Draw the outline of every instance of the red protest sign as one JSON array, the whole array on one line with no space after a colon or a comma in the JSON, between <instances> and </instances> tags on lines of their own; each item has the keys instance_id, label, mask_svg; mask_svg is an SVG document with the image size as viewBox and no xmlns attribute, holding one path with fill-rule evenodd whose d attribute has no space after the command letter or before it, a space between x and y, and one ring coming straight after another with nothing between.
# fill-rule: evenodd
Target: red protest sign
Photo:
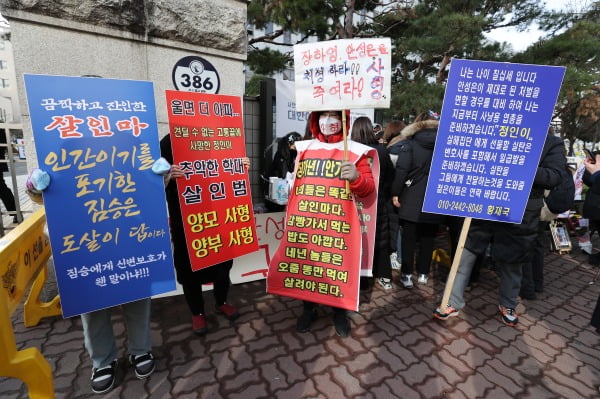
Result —
<instances>
[{"instance_id":1,"label":"red protest sign","mask_svg":"<svg viewBox=\"0 0 600 399\"><path fill-rule=\"evenodd\" d=\"M295 180L287 207L285 231L278 249L270 262L267 280L267 292L346 309L357 310L359 285L363 252L368 248L364 241L368 237L373 238L374 229L364 232L360 219L367 220L371 218L363 215L367 210L374 217L376 210L376 200L364 199L362 210L357 209L357 204L345 181L339 178L341 161L344 157L343 143L332 145L313 140L297 142L298 155ZM350 162L355 162L366 152L376 159L373 149L351 141L348 155Z\"/></svg>"},{"instance_id":2,"label":"red protest sign","mask_svg":"<svg viewBox=\"0 0 600 399\"><path fill-rule=\"evenodd\" d=\"M194 271L258 250L258 246L248 174L242 162L245 152L241 97L174 91L166 91L168 114L174 164L179 165L186 176L176 180L189 256Z\"/></svg>"}]
</instances>

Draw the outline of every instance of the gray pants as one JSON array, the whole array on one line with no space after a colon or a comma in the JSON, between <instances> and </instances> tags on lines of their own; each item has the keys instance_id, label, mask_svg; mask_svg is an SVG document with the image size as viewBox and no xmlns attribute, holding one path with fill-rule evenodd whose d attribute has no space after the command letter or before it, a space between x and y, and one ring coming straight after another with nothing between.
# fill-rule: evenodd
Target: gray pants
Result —
<instances>
[{"instance_id":1,"label":"gray pants","mask_svg":"<svg viewBox=\"0 0 600 399\"><path fill-rule=\"evenodd\" d=\"M469 282L470 276L478 256L464 247L460 260L458 269L456 274L449 301L449 304L456 309L461 309L465 306L464 295L464 291Z\"/></svg>"},{"instance_id":2,"label":"gray pants","mask_svg":"<svg viewBox=\"0 0 600 399\"><path fill-rule=\"evenodd\" d=\"M94 368L101 368L109 365L113 360L117 359L118 355L111 317L111 310L114 308L107 308L81 315L84 335L85 346L90 356ZM151 351L150 320L150 307L151 299L148 298L121 305L125 319L128 338L128 344L129 354L136 355L144 354Z\"/></svg>"},{"instance_id":3,"label":"gray pants","mask_svg":"<svg viewBox=\"0 0 600 399\"><path fill-rule=\"evenodd\" d=\"M499 299L499 304L508 308L515 308L518 303L518 297L521 284L522 268L526 265L522 263L499 263L500 278ZM464 248L460 260L457 272L449 301L449 305L457 309L461 309L465 306L464 295L464 291L469 282L469 279L477 258L476 254Z\"/></svg>"}]
</instances>

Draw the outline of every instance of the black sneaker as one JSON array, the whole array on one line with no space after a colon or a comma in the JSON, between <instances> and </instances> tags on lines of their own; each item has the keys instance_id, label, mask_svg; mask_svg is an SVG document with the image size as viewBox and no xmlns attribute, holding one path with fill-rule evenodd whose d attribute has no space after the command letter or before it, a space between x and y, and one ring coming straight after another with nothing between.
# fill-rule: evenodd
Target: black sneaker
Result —
<instances>
[{"instance_id":1,"label":"black sneaker","mask_svg":"<svg viewBox=\"0 0 600 399\"><path fill-rule=\"evenodd\" d=\"M92 370L91 382L91 386L92 392L98 394L102 394L107 392L111 390L114 386L116 378L116 372L117 360L115 359L110 365Z\"/></svg>"},{"instance_id":2,"label":"black sneaker","mask_svg":"<svg viewBox=\"0 0 600 399\"><path fill-rule=\"evenodd\" d=\"M531 300L536 300L537 298L535 291L533 292L525 292L521 291L519 295L522 299Z\"/></svg>"},{"instance_id":3,"label":"black sneaker","mask_svg":"<svg viewBox=\"0 0 600 399\"><path fill-rule=\"evenodd\" d=\"M135 374L138 379L143 379L148 377L153 373L155 368L155 364L154 357L151 352L147 352L149 353L138 355L129 355L129 362L133 365L135 370Z\"/></svg>"},{"instance_id":4,"label":"black sneaker","mask_svg":"<svg viewBox=\"0 0 600 399\"><path fill-rule=\"evenodd\" d=\"M298 318L296 328L297 331L303 333L309 331L310 327L313 322L317 317L316 308L311 310L304 310L301 316Z\"/></svg>"},{"instance_id":5,"label":"black sneaker","mask_svg":"<svg viewBox=\"0 0 600 399\"><path fill-rule=\"evenodd\" d=\"M346 315L346 312L336 312L334 315L334 324L337 335L341 337L348 337L350 330L350 323Z\"/></svg>"},{"instance_id":6,"label":"black sneaker","mask_svg":"<svg viewBox=\"0 0 600 399\"><path fill-rule=\"evenodd\" d=\"M600 253L596 253L588 256L588 263L594 266L599 266L600 264Z\"/></svg>"}]
</instances>

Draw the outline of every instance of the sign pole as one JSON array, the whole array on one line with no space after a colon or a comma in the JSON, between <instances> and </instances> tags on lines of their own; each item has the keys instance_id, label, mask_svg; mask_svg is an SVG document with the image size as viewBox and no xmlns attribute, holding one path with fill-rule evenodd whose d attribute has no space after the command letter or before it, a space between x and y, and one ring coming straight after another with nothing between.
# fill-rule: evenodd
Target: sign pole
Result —
<instances>
[{"instance_id":1,"label":"sign pole","mask_svg":"<svg viewBox=\"0 0 600 399\"><path fill-rule=\"evenodd\" d=\"M346 115L346 111L344 108L342 111L342 124L344 149L343 160L346 161L349 159L348 156L348 144L347 139L348 131L347 133ZM346 188L349 192L349 181L346 181Z\"/></svg>"},{"instance_id":2,"label":"sign pole","mask_svg":"<svg viewBox=\"0 0 600 399\"><path fill-rule=\"evenodd\" d=\"M455 277L459 267L460 261L472 219L471 217L465 217L462 228L458 243L456 252L454 255L452 264L447 280L443 297L442 302L439 309L443 312L446 308L448 304L450 296L454 283Z\"/></svg>"},{"instance_id":3,"label":"sign pole","mask_svg":"<svg viewBox=\"0 0 600 399\"><path fill-rule=\"evenodd\" d=\"M343 157L344 161L348 161L348 151L347 134L348 136L346 121L346 109L342 110L342 123L343 133L344 151L344 155Z\"/></svg>"}]
</instances>

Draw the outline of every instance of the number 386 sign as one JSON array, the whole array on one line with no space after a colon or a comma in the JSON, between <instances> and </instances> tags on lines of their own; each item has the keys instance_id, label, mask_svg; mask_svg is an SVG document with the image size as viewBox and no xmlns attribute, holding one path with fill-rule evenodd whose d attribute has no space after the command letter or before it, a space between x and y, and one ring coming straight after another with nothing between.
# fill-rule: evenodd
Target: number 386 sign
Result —
<instances>
[{"instance_id":1,"label":"number 386 sign","mask_svg":"<svg viewBox=\"0 0 600 399\"><path fill-rule=\"evenodd\" d=\"M193 56L188 56L179 60L175 65L173 69L172 76L173 82L176 89L182 91L215 94L219 93L220 83L220 79L217 71L211 63L201 57Z\"/></svg>"}]
</instances>

